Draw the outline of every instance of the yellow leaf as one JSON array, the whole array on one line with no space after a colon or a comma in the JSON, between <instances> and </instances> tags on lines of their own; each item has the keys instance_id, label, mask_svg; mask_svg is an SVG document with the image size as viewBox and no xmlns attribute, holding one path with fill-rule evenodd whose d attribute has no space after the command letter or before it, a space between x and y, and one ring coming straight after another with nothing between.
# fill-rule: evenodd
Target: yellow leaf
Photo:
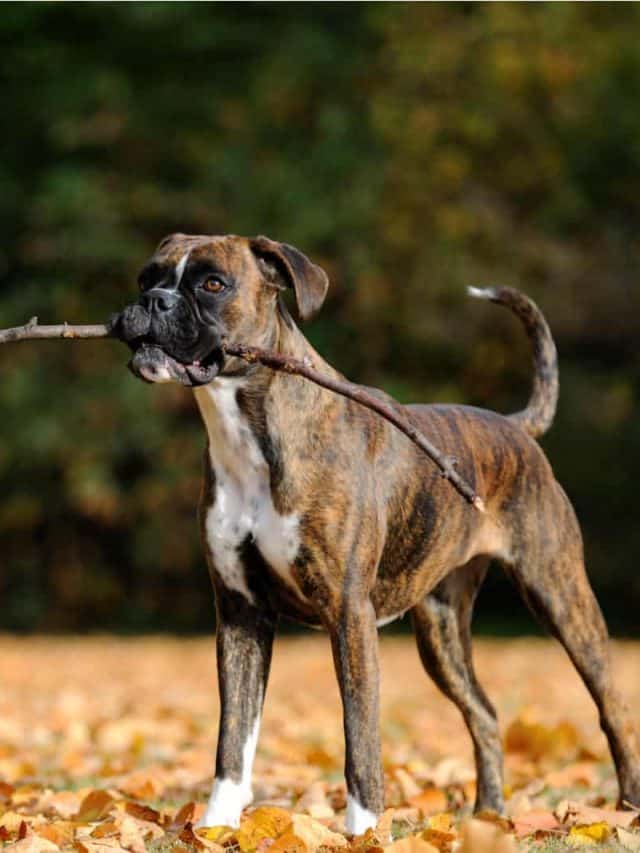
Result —
<instances>
[{"instance_id":1,"label":"yellow leaf","mask_svg":"<svg viewBox=\"0 0 640 853\"><path fill-rule=\"evenodd\" d=\"M304 814L294 814L292 817L292 831L295 836L303 842L310 853L313 853L319 847L342 847L347 845L347 841L343 836L331 831L323 824Z\"/></svg>"},{"instance_id":2,"label":"yellow leaf","mask_svg":"<svg viewBox=\"0 0 640 853\"><path fill-rule=\"evenodd\" d=\"M257 809L248 817L242 821L240 828L235 834L240 849L245 853L256 849L260 841L264 839L275 839L291 827L291 815L283 809L271 807L262 807Z\"/></svg>"},{"instance_id":3,"label":"yellow leaf","mask_svg":"<svg viewBox=\"0 0 640 853\"><path fill-rule=\"evenodd\" d=\"M233 834L234 830L230 827L222 825L216 825L218 826L203 827L196 830L196 834L200 837L203 837L210 841L222 844L229 837Z\"/></svg>"},{"instance_id":4,"label":"yellow leaf","mask_svg":"<svg viewBox=\"0 0 640 853\"><path fill-rule=\"evenodd\" d=\"M448 813L439 813L428 818L428 828L441 832L448 832L451 827L451 815Z\"/></svg>"},{"instance_id":5,"label":"yellow leaf","mask_svg":"<svg viewBox=\"0 0 640 853\"><path fill-rule=\"evenodd\" d=\"M586 825L580 825L572 827L569 832L568 843L573 844L572 839L586 839L588 844L599 843L607 839L611 833L611 829L607 823L602 822Z\"/></svg>"},{"instance_id":6,"label":"yellow leaf","mask_svg":"<svg viewBox=\"0 0 640 853\"><path fill-rule=\"evenodd\" d=\"M572 834L566 837L566 842L567 846L573 847L588 846L596 846L600 843L584 835Z\"/></svg>"}]
</instances>

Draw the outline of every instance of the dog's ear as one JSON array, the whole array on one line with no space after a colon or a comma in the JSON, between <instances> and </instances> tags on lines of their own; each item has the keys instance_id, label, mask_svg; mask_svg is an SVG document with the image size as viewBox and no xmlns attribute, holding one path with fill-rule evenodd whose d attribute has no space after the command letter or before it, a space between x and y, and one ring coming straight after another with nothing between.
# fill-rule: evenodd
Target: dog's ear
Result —
<instances>
[{"instance_id":1,"label":"dog's ear","mask_svg":"<svg viewBox=\"0 0 640 853\"><path fill-rule=\"evenodd\" d=\"M323 304L329 284L328 278L324 270L310 261L302 252L287 244L274 241L266 237L260 236L249 240L250 247L256 256L265 277L274 283L279 282L294 289L297 307L300 318L305 321L314 316Z\"/></svg>"}]
</instances>

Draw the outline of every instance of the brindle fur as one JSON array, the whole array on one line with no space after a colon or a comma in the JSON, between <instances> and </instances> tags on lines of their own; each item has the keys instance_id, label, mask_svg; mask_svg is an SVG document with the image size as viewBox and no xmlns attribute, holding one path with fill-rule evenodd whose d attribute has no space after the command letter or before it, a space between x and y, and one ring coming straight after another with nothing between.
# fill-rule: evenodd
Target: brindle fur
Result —
<instances>
[{"instance_id":1,"label":"brindle fur","mask_svg":"<svg viewBox=\"0 0 640 853\"><path fill-rule=\"evenodd\" d=\"M606 628L585 572L580 531L571 506L533 435L543 432L553 417L557 387L555 349L538 309L515 291L497 291L493 296L519 313L533 340L537 367L532 404L511 418L467 406L423 405L406 407L422 431L458 461L459 471L485 500L485 515L468 506L413 442L371 411L298 378L229 358L222 373L247 380L236 396L268 463L273 503L280 514L296 512L300 518L300 545L287 581L268 565L250 540L242 546L243 567L255 604L225 588L209 552L210 569L216 594L221 715L216 776L239 780L242 769L241 750L260 711L269 669L273 636L279 614L328 631L344 707L347 786L350 794L366 809L378 815L383 810L383 781L379 743L376 620L411 611L422 663L442 691L458 706L473 739L478 776L476 808L503 811L502 756L495 711L475 677L471 652L470 624L475 596L492 558L503 563L534 613L562 643L597 704L617 770L621 799L640 804L640 770L636 737L611 677ZM235 282L233 293L221 302L216 318L223 340L275 349L310 362L325 373L335 372L311 347L289 315L273 282L295 288L298 303L307 317L322 303L327 278L298 251L263 238L170 236L161 243L148 268L157 282L189 251L187 273L197 263L222 272ZM217 497L207 457L201 519Z\"/></svg>"}]
</instances>

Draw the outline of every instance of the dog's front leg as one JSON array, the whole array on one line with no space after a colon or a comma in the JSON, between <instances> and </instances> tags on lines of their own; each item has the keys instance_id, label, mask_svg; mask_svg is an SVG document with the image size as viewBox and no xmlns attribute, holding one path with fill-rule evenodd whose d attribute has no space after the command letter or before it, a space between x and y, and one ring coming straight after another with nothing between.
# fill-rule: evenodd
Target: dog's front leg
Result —
<instances>
[{"instance_id":1,"label":"dog's front leg","mask_svg":"<svg viewBox=\"0 0 640 853\"><path fill-rule=\"evenodd\" d=\"M329 627L335 666L343 704L343 714L346 749L345 772L348 796L347 801L346 828L348 833L359 834L374 826L383 809L383 779L380 749L379 716L379 684L376 618L372 603L367 598L360 601L344 601L339 614Z\"/></svg>"},{"instance_id":2,"label":"dog's front leg","mask_svg":"<svg viewBox=\"0 0 640 853\"><path fill-rule=\"evenodd\" d=\"M277 618L271 610L249 604L242 595L222 589L216 589L217 617L216 645L220 702L220 716L215 779L206 811L200 822L203 826L223 825L239 826L242 809L252 801L251 775L258 735L262 707L270 665L273 640Z\"/></svg>"}]
</instances>

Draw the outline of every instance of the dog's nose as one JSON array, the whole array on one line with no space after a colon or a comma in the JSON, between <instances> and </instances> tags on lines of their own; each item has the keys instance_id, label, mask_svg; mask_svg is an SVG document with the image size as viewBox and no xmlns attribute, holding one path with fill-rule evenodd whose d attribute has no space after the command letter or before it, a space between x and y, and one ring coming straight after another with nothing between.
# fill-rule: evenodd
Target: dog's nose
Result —
<instances>
[{"instance_id":1,"label":"dog's nose","mask_svg":"<svg viewBox=\"0 0 640 853\"><path fill-rule=\"evenodd\" d=\"M142 295L142 303L150 313L162 313L171 310L176 304L180 297L175 291L167 290L163 288L153 288Z\"/></svg>"}]
</instances>

